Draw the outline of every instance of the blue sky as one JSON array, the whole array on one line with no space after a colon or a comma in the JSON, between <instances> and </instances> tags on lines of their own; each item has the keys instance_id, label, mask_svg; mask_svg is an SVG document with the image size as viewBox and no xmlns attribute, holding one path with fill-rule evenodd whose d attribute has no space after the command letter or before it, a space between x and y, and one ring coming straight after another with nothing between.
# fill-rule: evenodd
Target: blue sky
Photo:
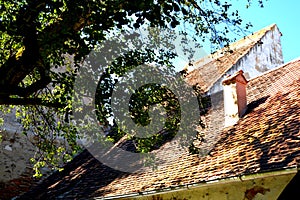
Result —
<instances>
[{"instance_id":1,"label":"blue sky","mask_svg":"<svg viewBox=\"0 0 300 200\"><path fill-rule=\"evenodd\" d=\"M254 4L246 10L245 5L246 0L233 0L232 3L234 9L238 9L242 18L246 21L250 21L254 27L250 29L253 32L257 31L273 23L276 23L282 33L281 41L283 52L284 61L287 62L296 58L300 56L300 0L270 0L264 1L264 8L260 8L256 2L258 0L253 0Z\"/></svg>"},{"instance_id":2,"label":"blue sky","mask_svg":"<svg viewBox=\"0 0 300 200\"><path fill-rule=\"evenodd\" d=\"M252 0L252 5L248 8L246 8L247 0L222 0L223 2L227 1L227 2L232 4L231 11L238 10L241 17L245 23L250 21L253 26L248 30L249 32L244 34L248 35L263 28L275 23L278 27L282 34L281 41L284 62L288 62L297 58L300 57L300 0L264 0L264 7L262 8L258 5L258 0ZM175 70L180 71L187 63L188 59L179 57L181 58L174 60ZM204 46L205 53L200 52L199 54L195 55L196 60L197 60L211 52L210 46L207 42ZM246 35L232 35L233 38L240 39Z\"/></svg>"}]
</instances>

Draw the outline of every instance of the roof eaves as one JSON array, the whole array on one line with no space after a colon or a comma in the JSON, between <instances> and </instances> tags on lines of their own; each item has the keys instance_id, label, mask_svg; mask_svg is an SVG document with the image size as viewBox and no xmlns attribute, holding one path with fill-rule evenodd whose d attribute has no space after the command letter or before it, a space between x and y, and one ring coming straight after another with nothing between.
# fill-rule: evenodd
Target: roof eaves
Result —
<instances>
[{"instance_id":1,"label":"roof eaves","mask_svg":"<svg viewBox=\"0 0 300 200\"><path fill-rule=\"evenodd\" d=\"M296 175L299 169L298 169L296 165L295 167L287 168L279 170L262 172L254 174L247 174L231 177L223 178L219 178L213 179L209 181L195 183L191 184L181 185L174 187L170 187L162 189L153 190L149 191L132 193L128 194L111 196L109 197L96 197L92 199L99 200L109 200L118 199L137 198L143 196L148 196L162 194L172 192L176 192L184 190L197 188L202 187L215 185L220 184L226 184L234 182L240 182L248 180L252 180L260 178L272 177L282 175L292 175L290 174Z\"/></svg>"}]
</instances>

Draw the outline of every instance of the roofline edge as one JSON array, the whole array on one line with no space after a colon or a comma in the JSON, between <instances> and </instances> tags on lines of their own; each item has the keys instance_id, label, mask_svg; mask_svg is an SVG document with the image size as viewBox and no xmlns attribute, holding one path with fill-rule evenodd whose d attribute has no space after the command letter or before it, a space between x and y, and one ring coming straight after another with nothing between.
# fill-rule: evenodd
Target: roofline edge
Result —
<instances>
[{"instance_id":1,"label":"roofline edge","mask_svg":"<svg viewBox=\"0 0 300 200\"><path fill-rule=\"evenodd\" d=\"M92 198L95 200L111 200L115 199L132 198L139 198L137 197L156 195L163 194L167 193L171 191L174 192L191 189L196 188L204 187L210 185L215 185L227 183L238 182L260 178L264 178L268 177L284 175L292 174L296 175L296 174L300 169L296 166L288 168L272 171L267 171L259 173L252 174L248 174L231 177L226 178L216 179L205 182L200 182L192 184L183 185L175 187L170 187L159 190L154 190L142 192L131 193L129 194L119 195L108 197L98 197Z\"/></svg>"},{"instance_id":2,"label":"roofline edge","mask_svg":"<svg viewBox=\"0 0 300 200\"><path fill-rule=\"evenodd\" d=\"M277 67L274 68L260 74L260 75L248 80L249 82L260 77L270 73L279 69L295 62L300 61L300 56L298 57L297 57L287 62L277 66Z\"/></svg>"}]
</instances>

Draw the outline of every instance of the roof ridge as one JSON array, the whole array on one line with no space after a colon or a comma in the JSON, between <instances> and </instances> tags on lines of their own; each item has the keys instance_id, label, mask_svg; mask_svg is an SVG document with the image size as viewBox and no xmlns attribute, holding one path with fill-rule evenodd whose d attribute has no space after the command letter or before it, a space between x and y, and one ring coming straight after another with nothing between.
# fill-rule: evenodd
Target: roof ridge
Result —
<instances>
[{"instance_id":1,"label":"roof ridge","mask_svg":"<svg viewBox=\"0 0 300 200\"><path fill-rule=\"evenodd\" d=\"M261 29L252 33L252 34L247 35L240 39L230 44L229 43L229 47L236 47L233 49L237 49L241 47L242 46L245 46L245 43L247 39L250 40L250 44L251 42L255 42L255 43L265 36L266 33L271 30L275 27L277 27L276 23L274 23ZM228 49L228 47L223 47L215 52L203 57L197 61L193 62L196 63L201 63L201 61L205 61L207 62L203 62L203 66L205 64L213 61L221 57L226 56L226 49ZM253 37L257 35L261 33L263 33L261 36L254 40L254 39L250 37ZM241 46L236 46L238 45L236 44L241 44ZM250 51L247 51L244 55ZM253 48L251 47L250 47L249 50ZM240 58L236 59L239 60ZM216 57L213 56L217 55L216 56ZM225 49L225 54L224 52ZM207 61L205 60L208 60L208 62ZM185 66L184 68L186 68Z\"/></svg>"},{"instance_id":2,"label":"roof ridge","mask_svg":"<svg viewBox=\"0 0 300 200\"><path fill-rule=\"evenodd\" d=\"M187 65L183 68L188 85L192 85L198 84L204 92L208 92L211 87L221 78L234 66L250 53L255 47L259 45L260 41L267 37L267 34L273 31L280 31L275 23L266 27L243 38L236 42L231 44L227 47L225 47L217 52L218 53L211 54L202 58L197 61L193 62L193 66Z\"/></svg>"},{"instance_id":3,"label":"roof ridge","mask_svg":"<svg viewBox=\"0 0 300 200\"><path fill-rule=\"evenodd\" d=\"M249 39L253 41L254 41L252 37L261 33L263 33L261 37L257 38L256 41L260 40L266 33L276 27L277 27L276 23L274 23L272 24L267 26L259 30L254 32L251 34L247 35L240 39L230 44L229 46L233 46L239 43L241 43L243 47L244 46L244 42L243 40Z\"/></svg>"},{"instance_id":4,"label":"roof ridge","mask_svg":"<svg viewBox=\"0 0 300 200\"><path fill-rule=\"evenodd\" d=\"M245 37L245 38L239 40L233 43L232 44L233 47L235 43L240 43L243 45L241 46L246 46L245 43L246 39L250 39L251 41L249 42L250 44L253 43L255 44L260 40L271 30L275 27L276 27L276 24L274 23L258 31L257 31L250 35L246 36ZM249 53L254 46L251 45L250 48L249 48L244 52L236 59L235 60L232 65L234 65L248 53ZM218 80L231 69L229 68L227 68L224 72L219 75L217 80ZM263 34L255 40L253 40L249 37L260 34L261 33ZM208 89L212 87L214 84L214 82L213 82L209 85L207 85L207 87ZM227 54L223 54L222 56L216 57L215 59L211 59L213 60L217 59L223 56L227 56L225 55ZM240 46L238 47L236 47L235 50L237 50L242 47ZM226 47L219 50L220 51L226 48Z\"/></svg>"}]
</instances>

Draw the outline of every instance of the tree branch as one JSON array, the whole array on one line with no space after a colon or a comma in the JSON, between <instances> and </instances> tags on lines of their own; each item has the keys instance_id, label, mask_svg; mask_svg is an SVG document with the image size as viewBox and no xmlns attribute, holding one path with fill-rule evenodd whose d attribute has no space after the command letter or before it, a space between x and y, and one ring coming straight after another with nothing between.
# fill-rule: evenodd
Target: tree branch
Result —
<instances>
[{"instance_id":1,"label":"tree branch","mask_svg":"<svg viewBox=\"0 0 300 200\"><path fill-rule=\"evenodd\" d=\"M0 68L0 94L8 96L15 95L26 97L44 87L52 80L49 77L45 72L49 70L43 61L40 55L47 49L45 45L49 45L49 38L55 40L61 40L61 44L70 37L70 33L75 34L84 26L84 21L81 16L73 17L69 17L77 14L68 12L64 13L65 19L54 24L47 28L41 33L37 34L36 25L35 21L39 12L43 10L45 3L39 3L36 1L30 1L29 5L25 6L17 17L18 29L19 34L23 37L23 49L25 49L18 54L12 55ZM18 87L25 77L32 72L36 67L42 76L41 80L25 88Z\"/></svg>"},{"instance_id":2,"label":"tree branch","mask_svg":"<svg viewBox=\"0 0 300 200\"><path fill-rule=\"evenodd\" d=\"M1 98L1 95L0 98L0 105L21 105L26 106L39 105L49 107L60 108L64 107L64 104L58 103L47 102L41 99L37 98Z\"/></svg>"}]
</instances>

